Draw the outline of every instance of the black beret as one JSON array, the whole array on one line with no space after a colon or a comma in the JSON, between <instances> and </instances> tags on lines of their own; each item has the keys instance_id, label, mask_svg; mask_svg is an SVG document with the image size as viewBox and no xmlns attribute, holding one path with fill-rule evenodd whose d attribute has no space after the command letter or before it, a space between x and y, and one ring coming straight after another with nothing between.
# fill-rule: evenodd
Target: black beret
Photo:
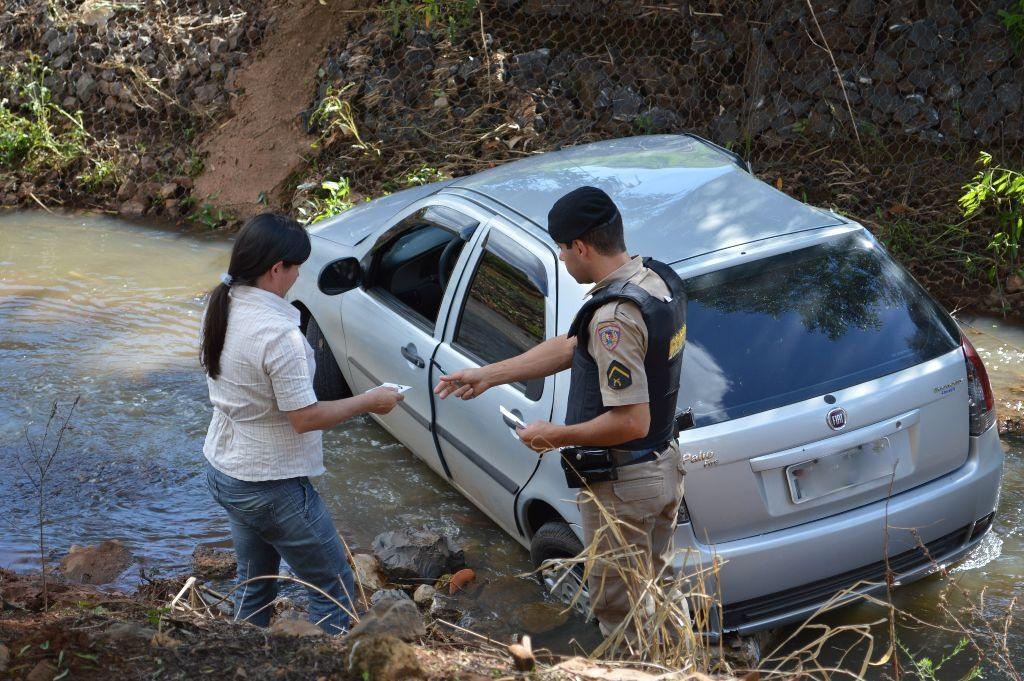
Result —
<instances>
[{"instance_id":1,"label":"black beret","mask_svg":"<svg viewBox=\"0 0 1024 681\"><path fill-rule=\"evenodd\" d=\"M621 222L619 211L610 197L601 189L589 186L582 186L559 198L548 213L548 231L555 243L568 244L592 229L617 220Z\"/></svg>"}]
</instances>

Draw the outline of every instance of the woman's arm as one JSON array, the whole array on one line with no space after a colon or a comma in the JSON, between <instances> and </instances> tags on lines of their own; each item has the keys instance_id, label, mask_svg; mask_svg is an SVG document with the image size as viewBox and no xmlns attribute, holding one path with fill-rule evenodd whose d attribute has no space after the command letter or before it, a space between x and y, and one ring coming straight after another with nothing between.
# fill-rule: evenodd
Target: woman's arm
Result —
<instances>
[{"instance_id":1,"label":"woman's arm","mask_svg":"<svg viewBox=\"0 0 1024 681\"><path fill-rule=\"evenodd\" d=\"M285 412L294 430L298 433L303 433L331 428L353 417L366 413L387 414L400 402L404 399L401 394L390 388L379 387L362 394L348 398L330 401L320 401L304 408Z\"/></svg>"}]
</instances>

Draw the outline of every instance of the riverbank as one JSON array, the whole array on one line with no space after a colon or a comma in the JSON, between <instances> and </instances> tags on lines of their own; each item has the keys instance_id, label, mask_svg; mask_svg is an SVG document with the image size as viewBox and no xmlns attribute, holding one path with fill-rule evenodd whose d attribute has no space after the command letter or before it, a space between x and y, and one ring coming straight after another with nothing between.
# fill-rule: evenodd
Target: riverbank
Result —
<instances>
[{"instance_id":1,"label":"riverbank","mask_svg":"<svg viewBox=\"0 0 1024 681\"><path fill-rule=\"evenodd\" d=\"M665 674L665 669L646 672L642 663L598 663L582 657L550 655L540 650L528 654L499 642L431 622L411 645L394 636L372 633L354 637L327 637L303 620L279 616L268 630L228 621L222 617L183 612L169 607L186 578L152 581L131 594L102 591L95 587L51 582L49 608L44 610L39 576L0 571L0 677L46 681L62 678L89 679L192 679L212 674L231 679L340 679L394 681L407 679L477 681L519 677L525 671L533 670L536 678L559 680L599 679L629 681L712 678L696 673Z\"/></svg>"}]
</instances>

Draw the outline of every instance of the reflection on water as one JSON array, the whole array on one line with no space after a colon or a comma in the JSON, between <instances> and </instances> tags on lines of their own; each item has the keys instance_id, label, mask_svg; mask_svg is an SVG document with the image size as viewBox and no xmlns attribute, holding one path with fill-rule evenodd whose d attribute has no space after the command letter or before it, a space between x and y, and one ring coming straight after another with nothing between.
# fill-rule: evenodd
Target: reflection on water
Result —
<instances>
[{"instance_id":1,"label":"reflection on water","mask_svg":"<svg viewBox=\"0 0 1024 681\"><path fill-rule=\"evenodd\" d=\"M48 494L49 540L55 557L73 545L113 538L124 540L148 569L185 570L196 542L228 543L227 521L203 488L201 445L210 414L205 387L195 356L203 294L223 269L229 247L223 240L140 228L104 218L15 213L0 216L0 446L0 566L27 569L36 565L30 486L16 466L15 456L24 451L24 429L44 424L51 400L83 395ZM457 536L480 579L467 593L468 624L500 638L516 631L544 632L539 644L566 649L572 636L593 643L594 630L545 601L536 583L516 577L530 568L526 552L371 421L358 420L328 433L324 441L328 473L317 483L343 534L356 550L368 547L377 532L424 523ZM1010 438L1002 496L992 535L946 579L934 577L896 590L896 605L928 622L942 622L946 604L963 604L956 593L947 594L953 583L976 601L985 588L984 614L995 622L1013 599L1023 597L1024 466L1019 462L1024 443ZM1024 331L989 319L969 320L968 333L988 366L1003 417L1024 399ZM959 637L951 632L901 626L901 640L911 651L935 659L951 652ZM864 623L885 617L883 608L861 604L833 614L824 620L833 624ZM1024 650L1024 626L1013 621L1006 637L1011 651ZM943 669L954 679L965 671L972 657L963 655ZM870 678L884 678L885 668L875 667ZM886 632L879 627L876 659ZM1004 678L990 671L985 678Z\"/></svg>"}]
</instances>

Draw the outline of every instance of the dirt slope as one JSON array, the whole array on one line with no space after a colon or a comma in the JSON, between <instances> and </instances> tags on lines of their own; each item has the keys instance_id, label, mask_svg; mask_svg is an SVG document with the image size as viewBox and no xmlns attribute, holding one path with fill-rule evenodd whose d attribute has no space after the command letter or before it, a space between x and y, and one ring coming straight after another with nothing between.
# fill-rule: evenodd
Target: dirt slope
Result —
<instances>
[{"instance_id":1,"label":"dirt slope","mask_svg":"<svg viewBox=\"0 0 1024 681\"><path fill-rule=\"evenodd\" d=\"M200 202L207 200L244 218L260 210L259 195L265 193L271 206L278 204L282 185L292 172L304 166L303 156L309 154L312 138L303 131L299 115L312 101L314 79L324 51L332 40L343 36L357 2L351 0L290 0L278 0L266 8L273 20L258 54L235 74L236 82L242 93L232 105L233 116L220 126L208 132L200 141L200 151L205 159L204 173L195 181L194 194Z\"/></svg>"}]
</instances>

